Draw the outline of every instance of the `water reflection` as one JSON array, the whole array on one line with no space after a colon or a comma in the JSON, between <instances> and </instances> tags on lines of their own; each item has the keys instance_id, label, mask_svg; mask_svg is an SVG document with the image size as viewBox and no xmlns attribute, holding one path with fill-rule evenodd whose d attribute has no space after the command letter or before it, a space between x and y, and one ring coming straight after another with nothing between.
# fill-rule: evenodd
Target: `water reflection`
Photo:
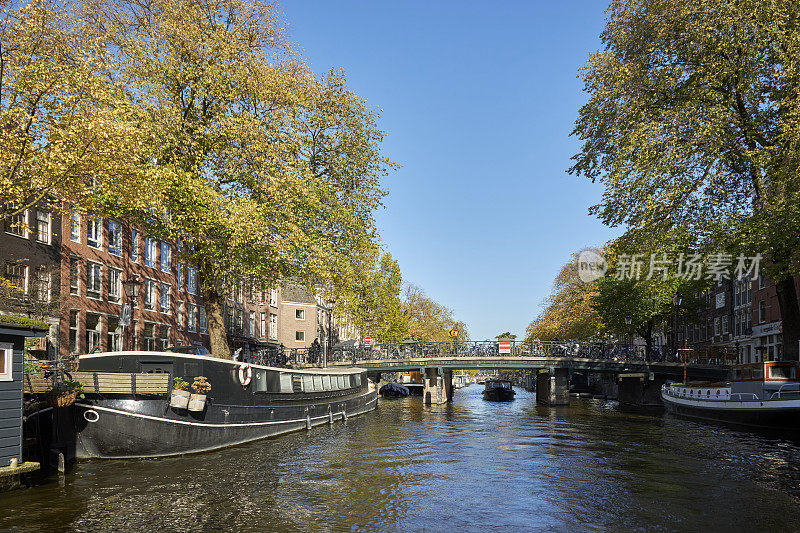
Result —
<instances>
[{"instance_id":1,"label":"water reflection","mask_svg":"<svg viewBox=\"0 0 800 533\"><path fill-rule=\"evenodd\" d=\"M95 531L118 530L369 530L397 531L446 528L471 530L504 526L544 530L739 530L796 529L794 515L800 495L800 448L796 443L676 419L620 410L613 402L579 400L568 407L550 408L536 405L532 395L519 389L514 403L483 402L478 386L459 390L453 404L425 407L418 398L382 402L376 412L329 426L211 453L153 460L98 461L82 463L64 481L2 495L0 528L22 531L61 530Z\"/></svg>"}]
</instances>

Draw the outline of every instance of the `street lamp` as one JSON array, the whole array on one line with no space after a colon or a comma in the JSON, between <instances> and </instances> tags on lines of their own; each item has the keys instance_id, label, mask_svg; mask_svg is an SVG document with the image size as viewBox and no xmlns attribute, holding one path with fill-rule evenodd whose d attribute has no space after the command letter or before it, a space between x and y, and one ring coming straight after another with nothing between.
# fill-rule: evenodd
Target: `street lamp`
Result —
<instances>
[{"instance_id":1,"label":"street lamp","mask_svg":"<svg viewBox=\"0 0 800 533\"><path fill-rule=\"evenodd\" d=\"M676 352L676 359L677 357L678 346L677 333L678 327L677 323L678 317L678 310L682 302L682 295L677 291L673 297L674 312L673 335L673 340L674 348ZM684 363L684 384L686 381L686 356L685 351L683 355Z\"/></svg>"},{"instance_id":2,"label":"street lamp","mask_svg":"<svg viewBox=\"0 0 800 533\"><path fill-rule=\"evenodd\" d=\"M630 358L630 354L632 346L631 331L632 318L629 314L625 319L628 331L627 330L628 336L628 355Z\"/></svg>"},{"instance_id":3,"label":"street lamp","mask_svg":"<svg viewBox=\"0 0 800 533\"><path fill-rule=\"evenodd\" d=\"M325 357L323 363L323 368L327 368L327 362L329 355L332 357L333 338L332 333L332 310L335 303L335 299L330 299L326 302L327 304L328 316L328 344Z\"/></svg>"},{"instance_id":4,"label":"street lamp","mask_svg":"<svg viewBox=\"0 0 800 533\"><path fill-rule=\"evenodd\" d=\"M137 300L141 283L136 275L132 275L122 282L123 288L130 301L130 307L129 318L131 330L129 344L131 350L135 350L134 342L135 332L135 328L133 320L133 312L134 304Z\"/></svg>"}]
</instances>

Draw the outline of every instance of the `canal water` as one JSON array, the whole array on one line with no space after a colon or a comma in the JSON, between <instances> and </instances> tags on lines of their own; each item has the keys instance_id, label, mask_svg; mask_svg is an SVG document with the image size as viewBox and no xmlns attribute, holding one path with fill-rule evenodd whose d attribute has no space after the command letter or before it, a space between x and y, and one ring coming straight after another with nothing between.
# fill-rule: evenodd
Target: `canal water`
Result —
<instances>
[{"instance_id":1,"label":"canal water","mask_svg":"<svg viewBox=\"0 0 800 533\"><path fill-rule=\"evenodd\" d=\"M550 408L536 405L533 394L518 389L516 401L506 404L483 402L479 385L457 390L453 404L425 407L419 398L380 402L377 411L347 421L211 453L150 460L93 461L79 464L70 475L43 485L0 495L0 529L16 531L219 531L381 531L498 530L505 527L558 531L610 530L621 531L800 531L800 444L672 418L624 412L613 402L574 399L570 407Z\"/></svg>"}]
</instances>

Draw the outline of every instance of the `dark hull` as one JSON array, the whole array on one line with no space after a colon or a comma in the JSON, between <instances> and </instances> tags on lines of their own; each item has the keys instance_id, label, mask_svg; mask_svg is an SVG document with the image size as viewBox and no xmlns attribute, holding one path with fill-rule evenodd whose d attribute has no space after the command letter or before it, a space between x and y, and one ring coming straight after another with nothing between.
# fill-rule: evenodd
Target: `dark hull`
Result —
<instances>
[{"instance_id":1,"label":"dark hull","mask_svg":"<svg viewBox=\"0 0 800 533\"><path fill-rule=\"evenodd\" d=\"M76 458L123 458L167 456L207 451L274 436L327 423L341 421L374 409L376 405L376 393L372 390L333 404L324 403L310 406L306 417L304 407L263 407L265 417L258 417L253 413L254 418L269 418L268 411L274 411L272 420L234 423L208 423L188 417L185 421L145 414L149 411L168 409L168 401L142 400L134 407L129 400L124 410L110 402L87 404L82 402L75 405L75 424L77 431ZM84 415L89 409L97 413L98 421L91 423L87 422Z\"/></svg>"},{"instance_id":2,"label":"dark hull","mask_svg":"<svg viewBox=\"0 0 800 533\"><path fill-rule=\"evenodd\" d=\"M331 370L306 371L252 366L252 381L246 385L239 383L238 364L217 359L157 353L124 353L81 357L80 370L129 373L157 370L173 377L183 377L191 383L193 377L204 375L212 386L202 411L196 412L170 407L170 392L155 394L88 394L74 406L73 425L76 436L75 458L127 458L167 456L207 451L343 420L370 411L376 407L377 392L369 389L365 373L358 369L346 372Z\"/></svg>"},{"instance_id":3,"label":"dark hull","mask_svg":"<svg viewBox=\"0 0 800 533\"><path fill-rule=\"evenodd\" d=\"M672 401L668 398L663 397L665 408L667 412L681 417L705 422L718 423L745 428L765 430L776 430L795 433L800 433L800 407L792 408L771 409L762 407L755 407L751 409L734 409L712 408L684 405ZM757 405L762 402L753 402Z\"/></svg>"},{"instance_id":4,"label":"dark hull","mask_svg":"<svg viewBox=\"0 0 800 533\"><path fill-rule=\"evenodd\" d=\"M498 402L506 402L513 401L515 396L515 391L507 389L495 388L496 389L483 390L483 396L484 400Z\"/></svg>"}]
</instances>

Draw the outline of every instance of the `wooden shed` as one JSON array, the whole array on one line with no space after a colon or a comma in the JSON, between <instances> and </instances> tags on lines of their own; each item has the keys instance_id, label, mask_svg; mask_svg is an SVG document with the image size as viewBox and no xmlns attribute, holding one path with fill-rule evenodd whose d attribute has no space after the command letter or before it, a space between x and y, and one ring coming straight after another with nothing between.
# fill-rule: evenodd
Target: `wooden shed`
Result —
<instances>
[{"instance_id":1,"label":"wooden shed","mask_svg":"<svg viewBox=\"0 0 800 533\"><path fill-rule=\"evenodd\" d=\"M22 463L23 385L23 365L25 341L29 337L45 337L49 329L46 324L34 320L12 316L0 315L0 479L0 487L10 482L18 481L19 473L38 468L38 464L34 465ZM12 462L18 463L16 467L11 466Z\"/></svg>"}]
</instances>

